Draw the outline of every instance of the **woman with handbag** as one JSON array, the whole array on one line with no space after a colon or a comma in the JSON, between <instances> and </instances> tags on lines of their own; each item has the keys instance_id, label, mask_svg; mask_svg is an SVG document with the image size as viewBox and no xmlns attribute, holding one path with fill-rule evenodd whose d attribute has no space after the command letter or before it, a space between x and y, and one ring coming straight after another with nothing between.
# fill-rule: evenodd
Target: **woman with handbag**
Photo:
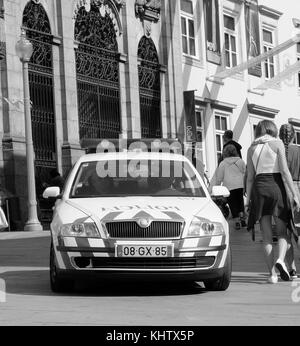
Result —
<instances>
[{"instance_id":1,"label":"woman with handbag","mask_svg":"<svg viewBox=\"0 0 300 346\"><path fill-rule=\"evenodd\" d=\"M295 136L295 131L293 125L289 124L285 124L280 127L279 136L283 143L285 147L287 161L288 167L292 177L294 186L300 198L300 146L293 144ZM294 211L295 233L288 232L288 248L286 256L286 262L289 268L289 272L292 279L296 279L297 277L296 267L294 257L294 250L292 238L293 240L293 237L297 245L300 241L299 233L300 229L300 213ZM292 198L290 191L287 191L290 199Z\"/></svg>"},{"instance_id":2,"label":"woman with handbag","mask_svg":"<svg viewBox=\"0 0 300 346\"><path fill-rule=\"evenodd\" d=\"M247 200L246 205L249 205L248 230L252 230L256 222L259 221L262 234L264 251L267 265L270 275L268 279L268 283L276 283L278 280L276 269L279 270L281 279L285 281L290 280L290 276L288 271L284 262L287 250L288 243L287 228L293 229L292 209L288 199L284 182L286 183L287 187L291 192L293 201L297 210L300 210L300 203L287 164L284 145L281 140L277 138L278 134L278 130L275 124L269 120L263 120L257 125L255 133L255 139L248 151L247 156ZM279 252L277 261L274 263L274 250L272 242L272 217L274 218L278 237L278 244Z\"/></svg>"}]
</instances>

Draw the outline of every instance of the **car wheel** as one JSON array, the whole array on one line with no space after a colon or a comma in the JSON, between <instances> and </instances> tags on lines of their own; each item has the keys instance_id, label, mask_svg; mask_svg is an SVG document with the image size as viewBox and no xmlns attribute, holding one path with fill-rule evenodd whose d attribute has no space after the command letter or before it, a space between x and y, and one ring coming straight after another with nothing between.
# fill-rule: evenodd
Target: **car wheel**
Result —
<instances>
[{"instance_id":1,"label":"car wheel","mask_svg":"<svg viewBox=\"0 0 300 346\"><path fill-rule=\"evenodd\" d=\"M223 275L222 276L215 279L206 280L204 281L204 285L207 290L218 291L224 291L229 287L231 279L232 264L231 257L231 251L229 247L228 251Z\"/></svg>"},{"instance_id":2,"label":"car wheel","mask_svg":"<svg viewBox=\"0 0 300 346\"><path fill-rule=\"evenodd\" d=\"M74 286L74 281L72 280L62 278L59 274L55 263L55 254L54 250L53 243L51 243L50 252L50 282L51 290L56 293L61 293L70 292L73 290Z\"/></svg>"}]
</instances>

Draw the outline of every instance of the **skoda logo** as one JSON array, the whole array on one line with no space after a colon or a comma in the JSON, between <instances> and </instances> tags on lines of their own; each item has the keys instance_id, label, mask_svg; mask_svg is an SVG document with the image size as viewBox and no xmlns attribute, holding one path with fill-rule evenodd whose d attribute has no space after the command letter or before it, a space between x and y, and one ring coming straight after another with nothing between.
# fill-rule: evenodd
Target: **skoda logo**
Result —
<instances>
[{"instance_id":1,"label":"skoda logo","mask_svg":"<svg viewBox=\"0 0 300 346\"><path fill-rule=\"evenodd\" d=\"M139 219L137 222L140 227L143 228L148 228L150 226L151 222L151 220L147 219Z\"/></svg>"}]
</instances>

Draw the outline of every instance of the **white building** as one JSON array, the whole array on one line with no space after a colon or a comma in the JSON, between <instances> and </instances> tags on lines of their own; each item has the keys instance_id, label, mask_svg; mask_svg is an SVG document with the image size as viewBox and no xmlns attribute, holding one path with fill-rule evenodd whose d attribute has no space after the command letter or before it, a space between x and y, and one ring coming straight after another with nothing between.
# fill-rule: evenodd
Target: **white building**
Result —
<instances>
[{"instance_id":1,"label":"white building","mask_svg":"<svg viewBox=\"0 0 300 346\"><path fill-rule=\"evenodd\" d=\"M300 81L299 66L292 67L300 58L300 43L296 43L300 33L300 2L296 0L283 1L279 0L237 0L180 0L181 33L182 53L182 69L183 91L194 91L195 99L196 122L198 137L203 148L203 157L209 176L212 176L217 165L217 157L222 148L222 135L225 129L233 130L235 140L243 146L242 154L245 161L247 150L254 138L254 128L259 121L265 119L272 119L279 128L282 123L292 122L298 132L297 141L300 145ZM257 57L275 47L275 54L266 59L257 58L262 62L248 70L246 63L253 57ZM243 63L236 74L230 75L231 69Z\"/></svg>"},{"instance_id":2,"label":"white building","mask_svg":"<svg viewBox=\"0 0 300 346\"><path fill-rule=\"evenodd\" d=\"M57 168L64 176L84 151L81 141L87 138L142 138L179 138L185 142L196 143L208 173L211 178L217 165L217 158L222 149L222 134L227 129L233 130L235 139L243 146L243 158L253 138L253 128L262 119L273 119L278 126L291 120L298 130L300 143L300 88L299 67L294 65L300 58L300 45L296 43L300 34L300 0L50 0L0 0L0 115L0 185L19 199L21 212L16 209L12 219L22 213L22 220L26 219L27 186L26 157L26 140L24 118L22 66L14 48L22 28L33 45L33 53L29 66L29 79L36 174L41 181L48 182L50 169ZM271 51L268 61L260 54ZM247 62L257 58L248 71Z\"/></svg>"}]
</instances>

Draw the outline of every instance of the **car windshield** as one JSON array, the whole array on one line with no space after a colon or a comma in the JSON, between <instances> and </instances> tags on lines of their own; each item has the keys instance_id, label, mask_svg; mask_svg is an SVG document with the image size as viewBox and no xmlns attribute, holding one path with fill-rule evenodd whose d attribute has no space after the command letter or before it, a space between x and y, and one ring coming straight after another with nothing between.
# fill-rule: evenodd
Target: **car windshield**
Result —
<instances>
[{"instance_id":1,"label":"car windshield","mask_svg":"<svg viewBox=\"0 0 300 346\"><path fill-rule=\"evenodd\" d=\"M109 160L107 161L96 161L82 163L76 175L71 189L70 198L120 197L141 196L161 196L206 197L205 193L200 182L191 166L188 162L161 160Z\"/></svg>"}]
</instances>

